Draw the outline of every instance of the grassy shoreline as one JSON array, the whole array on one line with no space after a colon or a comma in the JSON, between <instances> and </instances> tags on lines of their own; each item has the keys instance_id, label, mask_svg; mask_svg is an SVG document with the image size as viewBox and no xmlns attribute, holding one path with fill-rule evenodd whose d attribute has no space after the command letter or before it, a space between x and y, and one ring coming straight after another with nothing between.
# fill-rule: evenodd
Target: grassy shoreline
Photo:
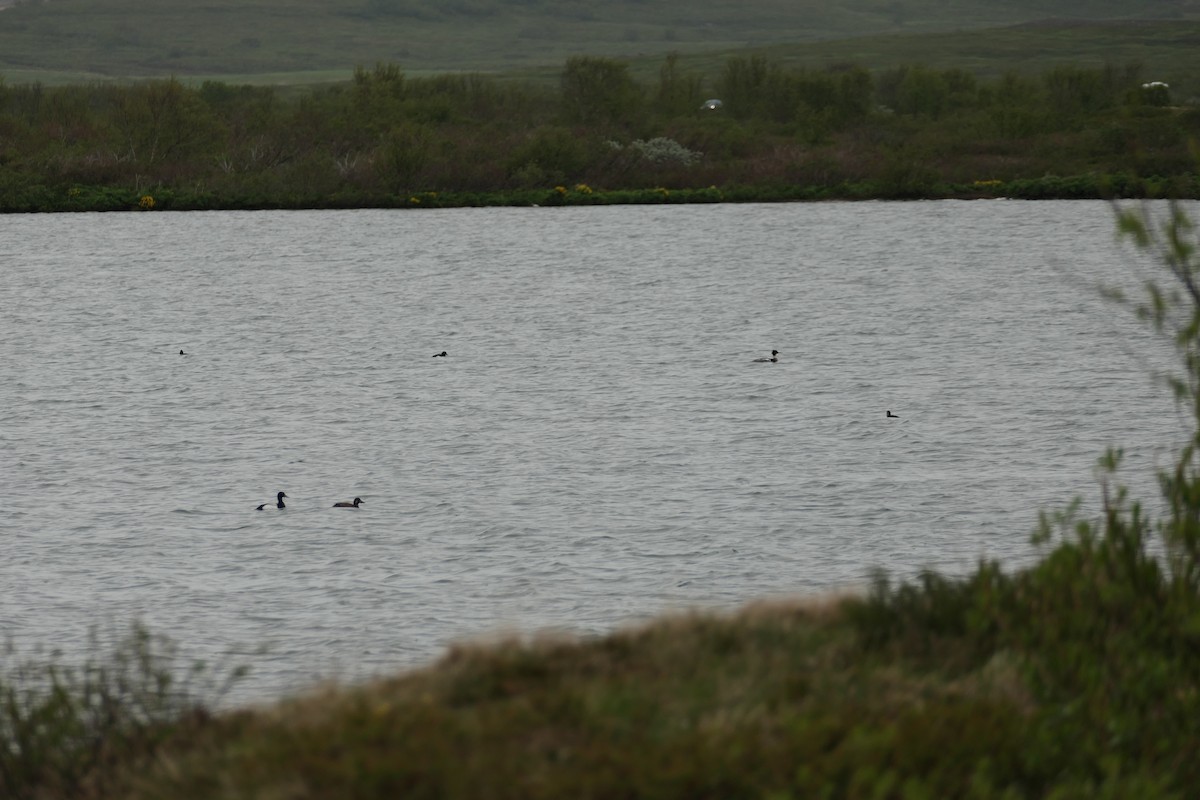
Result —
<instances>
[{"instance_id":1,"label":"grassy shoreline","mask_svg":"<svg viewBox=\"0 0 1200 800\"><path fill-rule=\"evenodd\" d=\"M66 190L36 185L0 195L0 213L244 210L442 209L480 207L553 207L576 206L900 200L973 199L1200 199L1200 175L1163 178L1142 178L1124 174L1090 174L1069 177L1047 176L1036 179L979 181L969 184L940 184L910 187L884 186L868 182L822 186L816 185L711 187L700 189L674 189L663 187L650 189L602 190L581 184L543 189L485 192L424 192L367 196L346 194L261 198L220 197L206 193L191 193L163 187L138 190L101 187L72 187Z\"/></svg>"},{"instance_id":2,"label":"grassy shoreline","mask_svg":"<svg viewBox=\"0 0 1200 800\"><path fill-rule=\"evenodd\" d=\"M61 739L42 742L41 759L25 772L11 768L21 755L0 762L0 788L7 797L136 800L222 798L521 798L862 798L1183 797L1200 777L1200 766L1190 756L1199 745L1196 628L1200 597L1180 585L1125 535L1063 538L1030 568L1009 573L985 561L964 579L929 574L897 586L880 575L865 593L759 602L730 613L680 613L598 637L536 636L458 645L427 667L355 685L327 685L266 705L215 713L198 701L160 705L167 713L96 729L67 726ZM145 694L166 696L152 689L127 691L119 707L135 710ZM147 685L163 685L163 672L145 669ZM11 719L0 713L0 730L10 731Z\"/></svg>"}]
</instances>

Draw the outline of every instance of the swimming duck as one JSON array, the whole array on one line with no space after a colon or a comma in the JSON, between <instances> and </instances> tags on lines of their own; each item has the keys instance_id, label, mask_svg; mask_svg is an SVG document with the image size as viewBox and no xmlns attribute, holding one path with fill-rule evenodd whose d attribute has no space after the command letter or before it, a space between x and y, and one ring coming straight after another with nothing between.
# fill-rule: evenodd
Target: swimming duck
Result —
<instances>
[{"instance_id":1,"label":"swimming duck","mask_svg":"<svg viewBox=\"0 0 1200 800\"><path fill-rule=\"evenodd\" d=\"M889 409L886 414L886 417L891 418L898 418L898 415L893 414Z\"/></svg>"},{"instance_id":2,"label":"swimming duck","mask_svg":"<svg viewBox=\"0 0 1200 800\"><path fill-rule=\"evenodd\" d=\"M763 362L771 362L773 363L778 361L777 355L779 351L775 350L771 350L771 358L761 358L755 359L752 361L756 363Z\"/></svg>"},{"instance_id":3,"label":"swimming duck","mask_svg":"<svg viewBox=\"0 0 1200 800\"><path fill-rule=\"evenodd\" d=\"M182 348L179 352L179 355L186 355L186 354Z\"/></svg>"},{"instance_id":4,"label":"swimming duck","mask_svg":"<svg viewBox=\"0 0 1200 800\"><path fill-rule=\"evenodd\" d=\"M282 509L286 507L283 501L283 497L288 497L283 491L277 493L277 499L276 508ZM263 510L269 504L265 503L256 507L256 510Z\"/></svg>"},{"instance_id":5,"label":"swimming duck","mask_svg":"<svg viewBox=\"0 0 1200 800\"><path fill-rule=\"evenodd\" d=\"M333 507L338 508L358 508L363 501L359 497L355 497L353 502L336 502Z\"/></svg>"},{"instance_id":6,"label":"swimming duck","mask_svg":"<svg viewBox=\"0 0 1200 800\"><path fill-rule=\"evenodd\" d=\"M447 351L443 351L441 352L433 355L432 357L447 357Z\"/></svg>"}]
</instances>

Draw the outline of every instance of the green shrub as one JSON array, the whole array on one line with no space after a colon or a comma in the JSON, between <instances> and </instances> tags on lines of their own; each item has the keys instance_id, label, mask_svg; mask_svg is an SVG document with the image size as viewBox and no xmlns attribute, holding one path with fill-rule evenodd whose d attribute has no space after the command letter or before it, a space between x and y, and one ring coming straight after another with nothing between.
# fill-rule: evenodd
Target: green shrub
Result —
<instances>
[{"instance_id":1,"label":"green shrub","mask_svg":"<svg viewBox=\"0 0 1200 800\"><path fill-rule=\"evenodd\" d=\"M23 658L9 643L0 675L0 797L31 798L48 794L65 797L79 796L83 786L101 780L109 761L132 763L150 753L165 737L219 702L246 671L239 667L219 675L201 661L181 668L177 648L164 638L150 635L142 626L135 626L107 652L90 658L77 666L64 665L56 653L46 658ZM101 649L93 633L92 650Z\"/></svg>"},{"instance_id":2,"label":"green shrub","mask_svg":"<svg viewBox=\"0 0 1200 800\"><path fill-rule=\"evenodd\" d=\"M1183 371L1171 381L1177 397L1193 414L1193 435L1172 469L1159 476L1168 510L1164 517L1152 520L1117 480L1120 452L1109 452L1100 459L1104 503L1096 519L1081 518L1079 501L1058 514L1044 515L1034 540L1049 550L1036 565L1007 576L995 563L984 563L964 579L927 574L895 587L879 575L868 598L847 604L865 652L883 651L921 664L937 657L945 669L970 671L1001 655L1017 660L1038 709L1022 726L1021 762L1014 769L1038 777L1031 787L1036 795L1055 787L1055 796L1074 797L1135 790L1159 797L1179 795L1200 782L1200 762L1185 754L1200 752L1200 515L1200 355L1200 293L1194 280L1200 269L1195 228L1175 205L1169 218L1161 227L1151 218L1120 211L1120 226L1144 246L1155 248L1174 286L1166 289L1150 283L1146 302L1134 306L1139 315L1178 344Z\"/></svg>"}]
</instances>

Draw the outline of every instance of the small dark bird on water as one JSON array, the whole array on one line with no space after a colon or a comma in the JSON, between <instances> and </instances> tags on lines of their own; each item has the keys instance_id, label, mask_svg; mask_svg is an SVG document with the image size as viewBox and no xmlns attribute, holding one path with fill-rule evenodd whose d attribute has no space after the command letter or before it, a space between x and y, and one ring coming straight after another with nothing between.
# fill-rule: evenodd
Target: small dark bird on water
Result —
<instances>
[{"instance_id":1,"label":"small dark bird on water","mask_svg":"<svg viewBox=\"0 0 1200 800\"><path fill-rule=\"evenodd\" d=\"M761 358L753 359L753 361L757 363L762 362L771 362L773 363L778 361L778 355L779 351L775 350L771 350L771 358Z\"/></svg>"},{"instance_id":2,"label":"small dark bird on water","mask_svg":"<svg viewBox=\"0 0 1200 800\"><path fill-rule=\"evenodd\" d=\"M893 414L889 409L886 414L886 417L891 418L898 418L898 415Z\"/></svg>"},{"instance_id":3,"label":"small dark bird on water","mask_svg":"<svg viewBox=\"0 0 1200 800\"><path fill-rule=\"evenodd\" d=\"M447 357L447 351L443 351L441 352L433 355L432 357Z\"/></svg>"},{"instance_id":4,"label":"small dark bird on water","mask_svg":"<svg viewBox=\"0 0 1200 800\"><path fill-rule=\"evenodd\" d=\"M179 355L186 355L186 354L182 348L179 352Z\"/></svg>"},{"instance_id":5,"label":"small dark bird on water","mask_svg":"<svg viewBox=\"0 0 1200 800\"><path fill-rule=\"evenodd\" d=\"M336 502L333 507L338 508L358 508L363 501L359 497L355 497L353 502Z\"/></svg>"},{"instance_id":6,"label":"small dark bird on water","mask_svg":"<svg viewBox=\"0 0 1200 800\"><path fill-rule=\"evenodd\" d=\"M284 492L280 491L277 495L277 499L276 508L282 509L286 507L283 501L283 497L288 497ZM267 502L256 507L256 510L263 510L267 506Z\"/></svg>"}]
</instances>

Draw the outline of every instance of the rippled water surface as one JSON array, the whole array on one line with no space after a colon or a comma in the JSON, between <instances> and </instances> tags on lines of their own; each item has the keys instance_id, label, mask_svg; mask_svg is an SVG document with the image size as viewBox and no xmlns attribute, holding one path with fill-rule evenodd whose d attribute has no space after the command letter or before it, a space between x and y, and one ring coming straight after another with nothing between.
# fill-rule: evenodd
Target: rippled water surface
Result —
<instances>
[{"instance_id":1,"label":"rippled water surface","mask_svg":"<svg viewBox=\"0 0 1200 800\"><path fill-rule=\"evenodd\" d=\"M1096 283L1133 283L1140 260L1115 242L1112 212L1102 203L991 201L547 209L14 216L0 218L0 438L2 631L18 643L79 648L90 626L117 627L137 617L200 656L268 644L243 688L246 697L270 697L330 676L352 679L430 660L452 641L510 629L597 632L679 607L733 607L753 599L861 585L874 565L906 576L925 566L961 573L982 556L1027 562L1037 509L1097 495L1091 467L1107 445L1125 445L1131 482L1146 489L1185 429L1150 371L1171 365L1170 352L1095 292ZM286 491L287 510L254 507ZM358 495L359 511L331 508ZM751 363L777 348L779 363Z\"/></svg>"}]
</instances>

